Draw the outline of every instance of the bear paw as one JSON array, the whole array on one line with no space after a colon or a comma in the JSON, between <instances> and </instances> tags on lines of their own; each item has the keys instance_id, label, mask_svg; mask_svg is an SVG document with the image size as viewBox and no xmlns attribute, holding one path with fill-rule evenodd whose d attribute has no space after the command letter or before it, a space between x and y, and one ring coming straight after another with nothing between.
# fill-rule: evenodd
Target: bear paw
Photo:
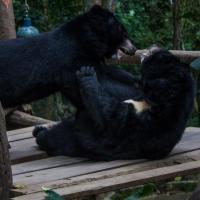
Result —
<instances>
[{"instance_id":1,"label":"bear paw","mask_svg":"<svg viewBox=\"0 0 200 200\"><path fill-rule=\"evenodd\" d=\"M80 71L77 71L76 74L78 78L86 77L91 76L96 76L96 73L94 68L93 67L85 66L87 67L84 66L82 67L81 67Z\"/></svg>"},{"instance_id":2,"label":"bear paw","mask_svg":"<svg viewBox=\"0 0 200 200\"><path fill-rule=\"evenodd\" d=\"M32 133L35 138L36 138L36 142L39 146L39 149L46 151L48 150L48 143L47 138L48 140L47 133L48 129L46 127L40 126L36 126Z\"/></svg>"},{"instance_id":3,"label":"bear paw","mask_svg":"<svg viewBox=\"0 0 200 200\"><path fill-rule=\"evenodd\" d=\"M42 126L36 126L33 131L32 134L34 137L37 137L40 132L47 131L48 129L46 127Z\"/></svg>"}]
</instances>

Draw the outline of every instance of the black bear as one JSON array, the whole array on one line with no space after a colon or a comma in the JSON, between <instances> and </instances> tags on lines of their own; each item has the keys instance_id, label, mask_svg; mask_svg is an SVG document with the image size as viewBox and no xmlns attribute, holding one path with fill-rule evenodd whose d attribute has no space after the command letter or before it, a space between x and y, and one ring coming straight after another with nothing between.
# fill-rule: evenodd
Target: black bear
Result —
<instances>
[{"instance_id":1,"label":"black bear","mask_svg":"<svg viewBox=\"0 0 200 200\"><path fill-rule=\"evenodd\" d=\"M126 91L133 93L134 91L128 87L134 85L134 77L120 69L116 67L107 66L104 64L105 58L109 58L120 49L128 54L134 54L136 49L129 38L126 31L123 26L119 23L111 12L98 6L95 6L85 14L79 16L51 32L45 33L35 37L21 39L17 39L5 41L0 41L0 99L4 107L14 106L47 96L52 93L61 90L77 107L81 106L79 90L77 88L77 84L75 72L79 69L81 65L91 65L95 66L99 78L105 88L108 88L108 92L115 94L115 88L118 92L123 91L122 95L126 95ZM119 81L119 87L116 85ZM115 83L115 87L111 86ZM124 90L120 89L124 86Z\"/></svg>"},{"instance_id":2,"label":"black bear","mask_svg":"<svg viewBox=\"0 0 200 200\"><path fill-rule=\"evenodd\" d=\"M153 48L152 52L142 62L141 71L142 97L139 102L131 98L121 101L121 97L117 98L108 94L99 81L94 69L89 67L83 67L77 74L82 99L85 109L78 112L75 118L66 119L62 122L49 129L42 127L36 127L33 133L40 148L52 155L59 155L82 156L97 160L130 159L146 158L149 159L159 159L168 155L180 139L184 131L188 118L193 106L194 98L194 84L190 70L189 65L183 63L176 57L166 50Z\"/></svg>"}]
</instances>

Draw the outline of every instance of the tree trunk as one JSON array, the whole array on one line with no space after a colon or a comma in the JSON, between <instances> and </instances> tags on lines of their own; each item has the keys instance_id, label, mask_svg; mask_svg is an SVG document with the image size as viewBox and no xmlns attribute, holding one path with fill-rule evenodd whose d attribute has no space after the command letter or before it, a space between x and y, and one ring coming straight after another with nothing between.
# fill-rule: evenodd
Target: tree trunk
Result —
<instances>
[{"instance_id":1,"label":"tree trunk","mask_svg":"<svg viewBox=\"0 0 200 200\"><path fill-rule=\"evenodd\" d=\"M10 188L12 185L12 174L11 169L9 152L8 147L8 141L6 133L5 119L4 112L0 102L0 199L3 200L9 200L9 192Z\"/></svg>"},{"instance_id":2,"label":"tree trunk","mask_svg":"<svg viewBox=\"0 0 200 200\"><path fill-rule=\"evenodd\" d=\"M107 7L110 11L114 12L115 11L116 1L114 0L108 0L107 3Z\"/></svg>"},{"instance_id":3,"label":"tree trunk","mask_svg":"<svg viewBox=\"0 0 200 200\"><path fill-rule=\"evenodd\" d=\"M173 49L180 50L181 48L181 26L180 28L181 24L180 11L180 0L174 0L172 1L172 5L173 21Z\"/></svg>"},{"instance_id":4,"label":"tree trunk","mask_svg":"<svg viewBox=\"0 0 200 200\"><path fill-rule=\"evenodd\" d=\"M16 38L15 24L14 17L13 9L12 0L0 0L0 39L7 39Z\"/></svg>"},{"instance_id":5,"label":"tree trunk","mask_svg":"<svg viewBox=\"0 0 200 200\"><path fill-rule=\"evenodd\" d=\"M49 0L44 0L42 1L43 5L43 9L44 17L45 27L45 31L47 31L51 29L51 27L49 25Z\"/></svg>"}]
</instances>

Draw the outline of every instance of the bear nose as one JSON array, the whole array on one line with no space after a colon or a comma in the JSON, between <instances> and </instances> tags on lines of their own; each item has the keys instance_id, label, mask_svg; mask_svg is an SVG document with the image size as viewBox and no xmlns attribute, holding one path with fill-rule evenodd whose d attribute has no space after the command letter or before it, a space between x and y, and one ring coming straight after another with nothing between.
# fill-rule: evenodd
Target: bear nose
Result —
<instances>
[{"instance_id":1,"label":"bear nose","mask_svg":"<svg viewBox=\"0 0 200 200\"><path fill-rule=\"evenodd\" d=\"M120 49L121 50L126 54L129 55L134 55L137 49L134 45L132 41L129 39L125 39L123 43L121 44Z\"/></svg>"}]
</instances>

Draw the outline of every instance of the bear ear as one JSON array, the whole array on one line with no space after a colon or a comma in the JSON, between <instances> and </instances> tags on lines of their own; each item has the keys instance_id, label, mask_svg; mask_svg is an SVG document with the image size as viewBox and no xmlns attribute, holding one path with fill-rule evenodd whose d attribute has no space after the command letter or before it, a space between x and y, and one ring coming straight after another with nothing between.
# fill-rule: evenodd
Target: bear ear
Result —
<instances>
[{"instance_id":1,"label":"bear ear","mask_svg":"<svg viewBox=\"0 0 200 200\"><path fill-rule=\"evenodd\" d=\"M97 4L96 4L90 8L89 12L96 13L101 12L105 9L103 7Z\"/></svg>"}]
</instances>

